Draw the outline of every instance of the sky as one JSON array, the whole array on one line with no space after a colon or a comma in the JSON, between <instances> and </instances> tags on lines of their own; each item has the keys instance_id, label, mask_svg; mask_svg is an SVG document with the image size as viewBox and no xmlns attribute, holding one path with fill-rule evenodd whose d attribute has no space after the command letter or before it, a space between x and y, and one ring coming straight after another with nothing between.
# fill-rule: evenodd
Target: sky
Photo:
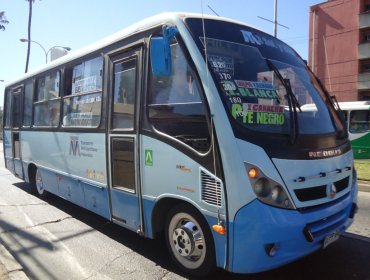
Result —
<instances>
[{"instance_id":1,"label":"sky","mask_svg":"<svg viewBox=\"0 0 370 280\"><path fill-rule=\"evenodd\" d=\"M163 12L192 12L208 14L214 14L212 10L221 16L240 21L273 35L274 25L260 18L274 20L274 0L138 0L131 1L125 0L35 0L33 8L31 39L40 43L46 51L55 46L61 46L70 47L73 51L93 43L145 18ZM22 76L25 70L27 44L19 40L27 37L29 3L25 0L0 0L0 11L4 11L9 24L5 25L6 31L0 31L0 79L5 81L0 83L0 106L3 107L4 85ZM325 1L321 0L278 0L278 22L290 28L278 27L277 37L293 47L304 59L308 58L309 7ZM41 47L33 43L31 49L29 68L29 72L44 65L46 59L45 54Z\"/></svg>"}]
</instances>

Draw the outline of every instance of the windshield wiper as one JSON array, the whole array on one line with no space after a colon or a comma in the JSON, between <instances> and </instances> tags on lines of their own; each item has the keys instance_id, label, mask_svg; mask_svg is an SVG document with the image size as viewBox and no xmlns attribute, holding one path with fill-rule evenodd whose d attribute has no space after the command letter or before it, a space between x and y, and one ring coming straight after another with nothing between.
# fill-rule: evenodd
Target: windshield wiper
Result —
<instances>
[{"instance_id":1,"label":"windshield wiper","mask_svg":"<svg viewBox=\"0 0 370 280\"><path fill-rule=\"evenodd\" d=\"M297 107L301 113L302 112L301 107L295 95L292 90L290 82L290 79L284 79L279 71L273 63L272 61L266 58L266 61L269 67L276 75L283 85L287 93L287 97L289 107L290 115L290 132L291 130L290 138L291 144L294 144L298 136L299 130L298 122Z\"/></svg>"},{"instance_id":2,"label":"windshield wiper","mask_svg":"<svg viewBox=\"0 0 370 280\"><path fill-rule=\"evenodd\" d=\"M301 104L300 106L299 102L296 97L292 90L290 82L290 79L285 79L287 78L283 79L285 83L287 88L288 88L288 93L290 96L292 100L292 102L295 108L298 108L300 112L302 112L301 108Z\"/></svg>"}]
</instances>

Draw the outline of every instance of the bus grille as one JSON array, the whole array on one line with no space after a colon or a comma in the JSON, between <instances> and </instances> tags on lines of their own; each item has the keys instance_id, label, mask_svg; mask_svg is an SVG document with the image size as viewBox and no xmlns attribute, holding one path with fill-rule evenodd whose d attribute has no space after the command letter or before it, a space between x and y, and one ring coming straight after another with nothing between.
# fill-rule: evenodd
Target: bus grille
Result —
<instances>
[{"instance_id":1,"label":"bus grille","mask_svg":"<svg viewBox=\"0 0 370 280\"><path fill-rule=\"evenodd\" d=\"M221 181L218 179L208 174L203 171L201 171L201 199L206 203L220 207L222 206L222 194Z\"/></svg>"},{"instance_id":2,"label":"bus grille","mask_svg":"<svg viewBox=\"0 0 370 280\"><path fill-rule=\"evenodd\" d=\"M299 201L303 202L308 201L319 199L321 199L327 197L327 185L319 185L321 186L316 186L308 188L294 190L295 193ZM334 182L334 184L336 188L336 193L339 193L344 190L349 186L349 177L344 178L338 181Z\"/></svg>"}]
</instances>

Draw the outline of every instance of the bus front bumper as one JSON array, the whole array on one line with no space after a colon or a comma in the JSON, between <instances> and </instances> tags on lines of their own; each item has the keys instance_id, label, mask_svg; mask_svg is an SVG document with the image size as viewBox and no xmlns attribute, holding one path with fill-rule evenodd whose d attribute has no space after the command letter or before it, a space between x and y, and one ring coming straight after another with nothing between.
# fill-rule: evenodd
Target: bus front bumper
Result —
<instances>
[{"instance_id":1,"label":"bus front bumper","mask_svg":"<svg viewBox=\"0 0 370 280\"><path fill-rule=\"evenodd\" d=\"M328 245L339 237L352 223L357 207L356 202L357 190L355 187L351 192L331 204L313 209L300 212L295 210L288 210L272 207L264 204L256 200L244 207L237 213L233 224L230 225L230 233L233 237L233 243L230 249L230 263L229 270L236 273L253 273L260 272L278 267L300 258Z\"/></svg>"}]
</instances>

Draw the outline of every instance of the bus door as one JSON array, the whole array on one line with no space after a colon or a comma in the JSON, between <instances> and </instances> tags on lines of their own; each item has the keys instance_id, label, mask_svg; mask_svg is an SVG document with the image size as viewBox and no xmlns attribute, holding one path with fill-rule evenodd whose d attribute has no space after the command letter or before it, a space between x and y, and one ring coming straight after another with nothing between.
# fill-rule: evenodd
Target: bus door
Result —
<instances>
[{"instance_id":1,"label":"bus door","mask_svg":"<svg viewBox=\"0 0 370 280\"><path fill-rule=\"evenodd\" d=\"M139 71L141 52L139 48L115 55L110 57L110 99L110 112L108 140L109 145L110 191L112 214L112 219L121 225L141 233L142 231L142 214L139 166L139 141L137 120L140 91L140 82Z\"/></svg>"},{"instance_id":2,"label":"bus door","mask_svg":"<svg viewBox=\"0 0 370 280\"><path fill-rule=\"evenodd\" d=\"M23 87L18 87L11 90L11 112L10 110L11 117L11 135L12 157L14 174L23 179L23 168L21 156L21 151L20 132L19 132L21 124L22 101Z\"/></svg>"}]
</instances>

